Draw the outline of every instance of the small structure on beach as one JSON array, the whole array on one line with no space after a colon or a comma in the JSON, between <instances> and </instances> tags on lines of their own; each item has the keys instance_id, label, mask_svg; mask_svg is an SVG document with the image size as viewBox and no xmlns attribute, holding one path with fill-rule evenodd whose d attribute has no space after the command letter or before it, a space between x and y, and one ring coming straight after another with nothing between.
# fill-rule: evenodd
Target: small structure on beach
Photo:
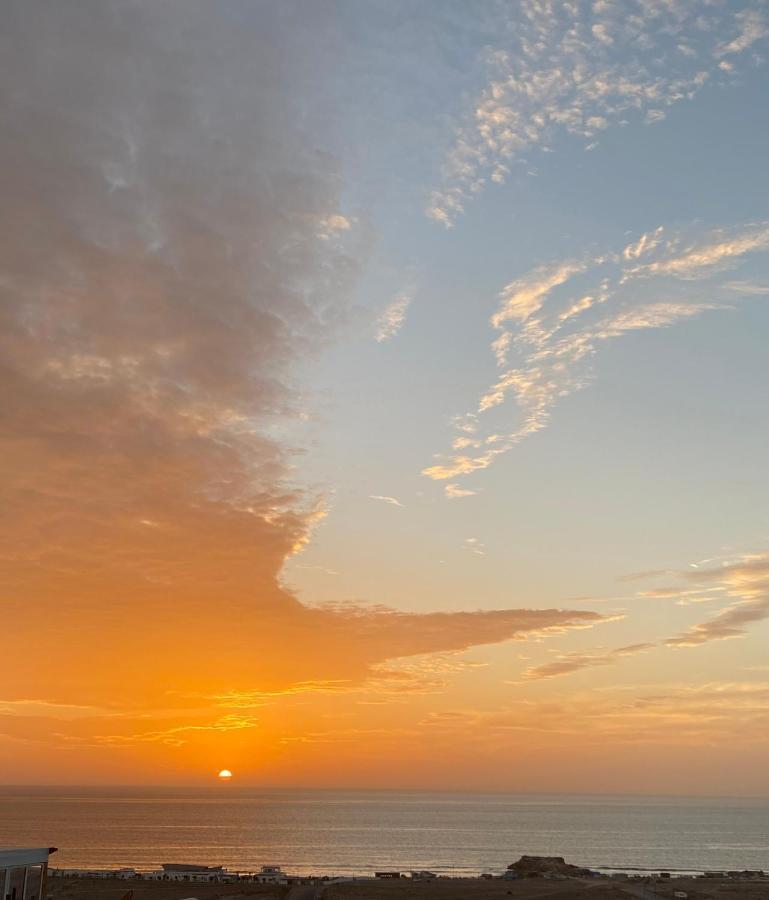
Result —
<instances>
[{"instance_id":1,"label":"small structure on beach","mask_svg":"<svg viewBox=\"0 0 769 900\"><path fill-rule=\"evenodd\" d=\"M402 876L400 871L383 871L381 872L375 872L375 877L378 879L398 879Z\"/></svg>"}]
</instances>

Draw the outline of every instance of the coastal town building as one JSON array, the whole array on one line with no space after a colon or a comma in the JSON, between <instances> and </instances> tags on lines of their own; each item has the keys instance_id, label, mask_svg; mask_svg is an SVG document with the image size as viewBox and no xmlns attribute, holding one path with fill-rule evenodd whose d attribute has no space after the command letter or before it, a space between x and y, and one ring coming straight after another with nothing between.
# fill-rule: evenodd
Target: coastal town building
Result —
<instances>
[{"instance_id":1,"label":"coastal town building","mask_svg":"<svg viewBox=\"0 0 769 900\"><path fill-rule=\"evenodd\" d=\"M116 879L128 880L142 877L135 868L103 869L63 868L51 868L49 871L49 877L62 878Z\"/></svg>"},{"instance_id":2,"label":"coastal town building","mask_svg":"<svg viewBox=\"0 0 769 900\"><path fill-rule=\"evenodd\" d=\"M161 865L160 869L142 873L136 873L133 877L151 881L167 881L197 883L233 883L241 881L263 884L273 884L284 885L288 884L288 877L281 867L276 865L263 865L257 872L232 872L221 866L214 866L191 864L166 863ZM114 873L107 873L105 877L117 877Z\"/></svg>"},{"instance_id":3,"label":"coastal town building","mask_svg":"<svg viewBox=\"0 0 769 900\"><path fill-rule=\"evenodd\" d=\"M175 881L201 883L219 883L234 882L238 880L238 873L231 873L221 866L213 866L190 864L167 863L160 865L162 869L144 874L144 878L148 880Z\"/></svg>"},{"instance_id":4,"label":"coastal town building","mask_svg":"<svg viewBox=\"0 0 769 900\"><path fill-rule=\"evenodd\" d=\"M286 875L282 870L280 866L272 865L263 865L259 872L253 874L247 878L261 884L287 884L288 880Z\"/></svg>"},{"instance_id":5,"label":"coastal town building","mask_svg":"<svg viewBox=\"0 0 769 900\"><path fill-rule=\"evenodd\" d=\"M0 849L0 888L3 900L42 900L46 897L45 889L49 857L57 848L41 848Z\"/></svg>"},{"instance_id":6,"label":"coastal town building","mask_svg":"<svg viewBox=\"0 0 769 900\"><path fill-rule=\"evenodd\" d=\"M136 880L174 882L205 883L235 883L241 881L262 884L289 885L289 876L277 865L263 865L258 871L248 872L232 872L221 866L191 864L167 863L161 865L160 869L142 872L132 868L104 869L76 868L51 868L49 872L50 877L59 878ZM40 900L35 896L29 895L25 900ZM13 900L22 900L21 895L17 894ZM0 900L11 900L1 894Z\"/></svg>"}]
</instances>

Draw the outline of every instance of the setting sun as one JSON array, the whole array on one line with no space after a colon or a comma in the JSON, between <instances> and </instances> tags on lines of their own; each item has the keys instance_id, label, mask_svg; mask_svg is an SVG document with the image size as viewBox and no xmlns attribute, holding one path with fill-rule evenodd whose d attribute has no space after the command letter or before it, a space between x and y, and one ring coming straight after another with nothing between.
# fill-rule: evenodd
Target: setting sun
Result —
<instances>
[{"instance_id":1,"label":"setting sun","mask_svg":"<svg viewBox=\"0 0 769 900\"><path fill-rule=\"evenodd\" d=\"M232 778L232 772L227 769L221 769L218 774L218 778L222 780L228 780Z\"/></svg>"}]
</instances>

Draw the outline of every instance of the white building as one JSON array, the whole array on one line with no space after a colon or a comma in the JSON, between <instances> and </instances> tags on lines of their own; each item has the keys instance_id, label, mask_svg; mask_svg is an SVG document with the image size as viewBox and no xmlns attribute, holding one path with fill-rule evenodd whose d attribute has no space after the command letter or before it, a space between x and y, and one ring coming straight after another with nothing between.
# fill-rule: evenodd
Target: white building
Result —
<instances>
[{"instance_id":1,"label":"white building","mask_svg":"<svg viewBox=\"0 0 769 900\"><path fill-rule=\"evenodd\" d=\"M4 900L44 900L49 855L57 850L55 848L30 848L25 849L0 849L0 886Z\"/></svg>"},{"instance_id":2,"label":"white building","mask_svg":"<svg viewBox=\"0 0 769 900\"><path fill-rule=\"evenodd\" d=\"M270 865L263 865L258 872L253 875L253 880L258 883L263 884L287 884L287 878L280 866Z\"/></svg>"},{"instance_id":3,"label":"white building","mask_svg":"<svg viewBox=\"0 0 769 900\"><path fill-rule=\"evenodd\" d=\"M238 875L228 871L221 866L210 866L187 864L162 864L161 870L146 873L142 876L145 880L168 881L178 881L196 883L226 883L238 881Z\"/></svg>"},{"instance_id":4,"label":"white building","mask_svg":"<svg viewBox=\"0 0 769 900\"><path fill-rule=\"evenodd\" d=\"M133 868L123 868L111 870L74 868L52 868L49 869L49 877L64 878L90 878L113 879L121 879L126 880L140 877L138 872Z\"/></svg>"}]
</instances>

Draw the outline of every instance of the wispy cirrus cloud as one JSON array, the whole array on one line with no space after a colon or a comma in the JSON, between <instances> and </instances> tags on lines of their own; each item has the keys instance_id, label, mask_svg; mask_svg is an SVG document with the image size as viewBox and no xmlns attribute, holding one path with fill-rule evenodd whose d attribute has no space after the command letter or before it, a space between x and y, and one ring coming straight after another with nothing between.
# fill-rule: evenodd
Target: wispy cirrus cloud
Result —
<instances>
[{"instance_id":1,"label":"wispy cirrus cloud","mask_svg":"<svg viewBox=\"0 0 769 900\"><path fill-rule=\"evenodd\" d=\"M449 499L458 499L477 495L478 492L474 490L461 487L459 484L454 483L450 483L445 486L445 496Z\"/></svg>"},{"instance_id":2,"label":"wispy cirrus cloud","mask_svg":"<svg viewBox=\"0 0 769 900\"><path fill-rule=\"evenodd\" d=\"M497 735L524 733L538 736L544 747L554 738L560 741L567 737L572 748L583 744L677 744L700 747L710 742L738 740L748 746L767 743L766 719L769 706L766 683L754 681L708 681L701 683L673 683L613 686L599 691L577 692L560 701L522 699L493 710L453 710L428 716L424 725L448 734L457 731L471 731L487 742Z\"/></svg>"},{"instance_id":3,"label":"wispy cirrus cloud","mask_svg":"<svg viewBox=\"0 0 769 900\"><path fill-rule=\"evenodd\" d=\"M532 681L548 679L569 674L588 668L613 665L623 658L650 650L656 645L648 642L628 645L611 650L597 653L589 653L571 652L559 655L556 659L551 662L527 668L521 675L521 681Z\"/></svg>"},{"instance_id":4,"label":"wispy cirrus cloud","mask_svg":"<svg viewBox=\"0 0 769 900\"><path fill-rule=\"evenodd\" d=\"M452 446L458 452L425 469L424 474L435 480L452 480L485 468L523 440L547 427L557 402L590 384L593 376L591 361L606 343L636 331L663 329L711 310L727 308L753 293L739 290L740 283L720 277L744 265L749 256L769 247L769 228L765 222L736 229L718 229L692 236L655 229L618 251L541 266L507 285L500 293L498 308L491 318L491 326L499 333L490 346L502 375L480 396L476 409L455 419ZM515 400L520 421L512 432L501 426L482 428L483 415L505 403L509 396ZM513 354L521 363L509 365ZM642 300L648 295L667 299Z\"/></svg>"},{"instance_id":5,"label":"wispy cirrus cloud","mask_svg":"<svg viewBox=\"0 0 769 900\"><path fill-rule=\"evenodd\" d=\"M43 717L55 720L59 719L67 720L108 716L111 712L108 708L92 706L83 704L71 704L42 700L22 699L6 700L0 699L0 716L35 717Z\"/></svg>"},{"instance_id":6,"label":"wispy cirrus cloud","mask_svg":"<svg viewBox=\"0 0 769 900\"><path fill-rule=\"evenodd\" d=\"M383 502L387 504L402 508L403 504L396 498L391 496L381 495L369 495L369 499Z\"/></svg>"},{"instance_id":7,"label":"wispy cirrus cloud","mask_svg":"<svg viewBox=\"0 0 769 900\"><path fill-rule=\"evenodd\" d=\"M414 297L414 288L407 288L400 291L382 312L377 321L377 328L375 336L376 341L380 343L391 339L399 332L405 322L407 313Z\"/></svg>"},{"instance_id":8,"label":"wispy cirrus cloud","mask_svg":"<svg viewBox=\"0 0 769 900\"><path fill-rule=\"evenodd\" d=\"M752 8L748 8L736 13L734 19L737 32L736 36L718 46L714 52L717 58L740 54L751 47L756 43L763 40L769 36L769 23L765 6L756 6Z\"/></svg>"},{"instance_id":9,"label":"wispy cirrus cloud","mask_svg":"<svg viewBox=\"0 0 769 900\"><path fill-rule=\"evenodd\" d=\"M769 229L763 224L739 234L730 234L721 230L710 233L706 238L691 243L683 247L676 243L671 246L672 253L666 257L631 269L626 273L625 278L659 275L671 275L678 278L697 280L733 268L735 261L747 254L769 248ZM654 244L631 258L637 258L658 245Z\"/></svg>"},{"instance_id":10,"label":"wispy cirrus cloud","mask_svg":"<svg viewBox=\"0 0 769 900\"><path fill-rule=\"evenodd\" d=\"M392 661L372 667L371 675L363 685L356 686L359 702L368 703L382 703L417 694L437 694L445 692L451 679L465 672L486 667L487 663L469 660L456 653L435 653Z\"/></svg>"},{"instance_id":11,"label":"wispy cirrus cloud","mask_svg":"<svg viewBox=\"0 0 769 900\"><path fill-rule=\"evenodd\" d=\"M572 276L584 270L587 264L576 260L541 267L528 275L514 281L507 285L500 294L500 303L498 311L491 317L491 325L498 330L506 323L510 321L524 322L537 320L531 318L539 311L552 290L568 281Z\"/></svg>"},{"instance_id":12,"label":"wispy cirrus cloud","mask_svg":"<svg viewBox=\"0 0 769 900\"><path fill-rule=\"evenodd\" d=\"M739 294L753 295L760 296L765 296L769 295L769 284L747 280L741 280L727 282L725 286L729 290Z\"/></svg>"},{"instance_id":13,"label":"wispy cirrus cloud","mask_svg":"<svg viewBox=\"0 0 769 900\"><path fill-rule=\"evenodd\" d=\"M485 556L486 554L485 546L482 541L475 537L465 538L462 544L462 549L466 550L478 556Z\"/></svg>"},{"instance_id":14,"label":"wispy cirrus cloud","mask_svg":"<svg viewBox=\"0 0 769 900\"><path fill-rule=\"evenodd\" d=\"M94 744L99 744L123 747L145 743L160 743L171 746L180 747L187 743L193 735L201 733L221 733L253 729L259 727L259 720L251 716L233 715L225 715L213 721L202 723L190 723L162 729L139 731L127 734L123 733L97 734L91 739Z\"/></svg>"},{"instance_id":15,"label":"wispy cirrus cloud","mask_svg":"<svg viewBox=\"0 0 769 900\"><path fill-rule=\"evenodd\" d=\"M282 698L300 696L308 694L330 694L349 691L352 684L349 680L337 679L300 682L277 689L271 690L262 690L258 689L230 691L211 695L203 695L201 699L212 702L217 706L229 709L246 709L261 708Z\"/></svg>"},{"instance_id":16,"label":"wispy cirrus cloud","mask_svg":"<svg viewBox=\"0 0 769 900\"><path fill-rule=\"evenodd\" d=\"M692 98L717 76L730 77L740 56L766 37L766 12L760 4L748 3L738 10L704 2L659 4L635 0L545 4L532 0L516 3L508 20L498 29L499 39L485 54L490 79L457 129L456 139L444 162L441 186L431 193L426 215L450 228L471 199L491 183L505 182L516 164L525 164L532 153L548 149L562 135L575 136L591 149L605 129L624 125L634 117L650 124L663 120L671 107Z\"/></svg>"},{"instance_id":17,"label":"wispy cirrus cloud","mask_svg":"<svg viewBox=\"0 0 769 900\"><path fill-rule=\"evenodd\" d=\"M683 573L683 578L723 597L732 599L731 603L709 619L666 641L669 647L693 647L712 641L743 637L748 626L769 618L769 553L750 554L716 567Z\"/></svg>"},{"instance_id":18,"label":"wispy cirrus cloud","mask_svg":"<svg viewBox=\"0 0 769 900\"><path fill-rule=\"evenodd\" d=\"M664 577L677 583L640 590L634 595L636 600L672 601L681 606L703 603L728 603L719 612L704 622L695 625L678 635L659 642L641 642L601 651L572 651L558 654L552 661L528 667L513 684L554 678L590 668L614 665L626 657L646 652L656 647L694 647L712 641L744 636L748 626L769 618L769 552L740 554L708 567L697 566L683 570L660 570L626 576L621 579L626 582Z\"/></svg>"}]
</instances>

